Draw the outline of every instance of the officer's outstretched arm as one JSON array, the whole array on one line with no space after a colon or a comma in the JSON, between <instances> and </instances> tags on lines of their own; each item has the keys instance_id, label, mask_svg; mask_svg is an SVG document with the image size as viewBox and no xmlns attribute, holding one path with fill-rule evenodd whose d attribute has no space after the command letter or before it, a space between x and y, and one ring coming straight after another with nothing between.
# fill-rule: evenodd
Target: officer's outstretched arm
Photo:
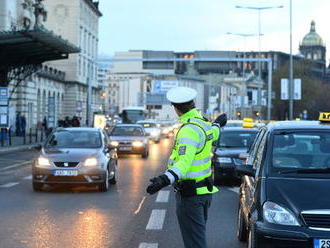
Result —
<instances>
[{"instance_id":1,"label":"officer's outstretched arm","mask_svg":"<svg viewBox=\"0 0 330 248\"><path fill-rule=\"evenodd\" d=\"M200 145L200 138L198 134L189 126L184 126L186 127L181 128L177 136L176 142L176 146L178 157L177 161L166 171L165 175L167 175L171 182L171 184L180 179L185 177L191 166L195 157L197 150Z\"/></svg>"}]
</instances>

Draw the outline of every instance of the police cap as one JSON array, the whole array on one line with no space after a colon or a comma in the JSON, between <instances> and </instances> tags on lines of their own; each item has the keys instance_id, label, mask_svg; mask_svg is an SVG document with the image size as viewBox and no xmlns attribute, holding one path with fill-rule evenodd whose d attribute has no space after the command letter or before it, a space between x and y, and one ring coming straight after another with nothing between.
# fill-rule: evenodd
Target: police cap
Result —
<instances>
[{"instance_id":1,"label":"police cap","mask_svg":"<svg viewBox=\"0 0 330 248\"><path fill-rule=\"evenodd\" d=\"M178 104L183 103L189 102L195 99L197 95L197 91L191 88L187 87L177 87L170 89L167 93L167 99L172 103Z\"/></svg>"}]
</instances>

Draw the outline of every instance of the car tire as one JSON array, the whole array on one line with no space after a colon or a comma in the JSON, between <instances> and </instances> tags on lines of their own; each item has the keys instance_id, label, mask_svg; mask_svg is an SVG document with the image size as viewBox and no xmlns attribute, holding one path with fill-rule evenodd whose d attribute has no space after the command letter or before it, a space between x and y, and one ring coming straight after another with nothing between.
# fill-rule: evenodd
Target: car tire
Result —
<instances>
[{"instance_id":1,"label":"car tire","mask_svg":"<svg viewBox=\"0 0 330 248\"><path fill-rule=\"evenodd\" d=\"M259 244L257 236L253 223L252 222L251 227L248 234L248 246L246 247L251 248L260 248L261 246Z\"/></svg>"},{"instance_id":2,"label":"car tire","mask_svg":"<svg viewBox=\"0 0 330 248\"><path fill-rule=\"evenodd\" d=\"M116 184L118 181L118 167L117 162L114 168L114 172L113 179L112 177L109 181L110 184Z\"/></svg>"},{"instance_id":3,"label":"car tire","mask_svg":"<svg viewBox=\"0 0 330 248\"><path fill-rule=\"evenodd\" d=\"M39 183L33 182L32 184L33 190L37 192L42 190L43 184L44 183Z\"/></svg>"},{"instance_id":4,"label":"car tire","mask_svg":"<svg viewBox=\"0 0 330 248\"><path fill-rule=\"evenodd\" d=\"M98 187L100 192L107 192L109 188L109 172L107 168L106 173L106 175L104 180L105 181L100 184L99 185Z\"/></svg>"},{"instance_id":5,"label":"car tire","mask_svg":"<svg viewBox=\"0 0 330 248\"><path fill-rule=\"evenodd\" d=\"M148 150L145 150L142 155L142 158L146 158L150 155L149 154Z\"/></svg>"},{"instance_id":6,"label":"car tire","mask_svg":"<svg viewBox=\"0 0 330 248\"><path fill-rule=\"evenodd\" d=\"M248 235L246 222L244 216L244 214L241 207L239 206L237 218L237 237L240 241L244 242L247 241L247 237Z\"/></svg>"}]
</instances>

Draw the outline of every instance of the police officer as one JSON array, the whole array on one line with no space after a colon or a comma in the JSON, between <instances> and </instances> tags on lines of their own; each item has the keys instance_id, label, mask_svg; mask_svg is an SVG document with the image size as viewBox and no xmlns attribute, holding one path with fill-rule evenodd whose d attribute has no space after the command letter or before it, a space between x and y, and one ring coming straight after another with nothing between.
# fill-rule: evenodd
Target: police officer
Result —
<instances>
[{"instance_id":1,"label":"police officer","mask_svg":"<svg viewBox=\"0 0 330 248\"><path fill-rule=\"evenodd\" d=\"M222 115L216 120L219 124L212 124L202 117L195 107L194 100L198 93L193 89L185 87L177 87L168 91L167 98L172 104L182 123L181 127L177 133L174 143L174 147L170 156L166 172L164 174L150 180L151 184L147 188L147 192L152 195L170 184L174 185L176 193L176 212L184 244L186 248L207 248L205 232L207 217L212 198L212 194L218 192L217 188L213 186L211 166L211 157L212 143L218 139L220 132L219 126L225 125L226 119L226 114Z\"/></svg>"}]
</instances>

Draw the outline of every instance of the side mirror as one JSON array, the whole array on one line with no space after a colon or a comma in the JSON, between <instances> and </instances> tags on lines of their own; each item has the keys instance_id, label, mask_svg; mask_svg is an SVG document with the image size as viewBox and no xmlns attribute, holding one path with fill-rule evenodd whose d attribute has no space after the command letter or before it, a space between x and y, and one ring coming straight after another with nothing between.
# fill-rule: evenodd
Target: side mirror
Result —
<instances>
[{"instance_id":1,"label":"side mirror","mask_svg":"<svg viewBox=\"0 0 330 248\"><path fill-rule=\"evenodd\" d=\"M242 153L240 154L239 155L239 159L243 160L245 163L248 157L248 153Z\"/></svg>"},{"instance_id":2,"label":"side mirror","mask_svg":"<svg viewBox=\"0 0 330 248\"><path fill-rule=\"evenodd\" d=\"M42 145L38 144L39 145L35 146L35 149L39 151L42 149Z\"/></svg>"},{"instance_id":3,"label":"side mirror","mask_svg":"<svg viewBox=\"0 0 330 248\"><path fill-rule=\"evenodd\" d=\"M244 165L237 165L235 169L237 173L237 174L242 175L244 175L254 177L256 173L256 170L254 169L252 165L246 164L242 164Z\"/></svg>"}]
</instances>

